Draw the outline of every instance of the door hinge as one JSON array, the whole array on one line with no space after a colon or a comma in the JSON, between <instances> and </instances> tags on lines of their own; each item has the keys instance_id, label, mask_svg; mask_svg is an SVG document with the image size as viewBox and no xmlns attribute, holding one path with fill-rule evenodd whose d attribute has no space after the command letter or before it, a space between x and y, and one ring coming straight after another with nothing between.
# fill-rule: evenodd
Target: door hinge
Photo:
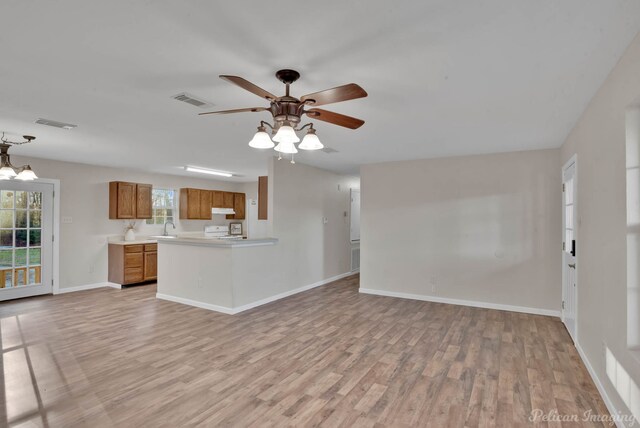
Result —
<instances>
[{"instance_id":1,"label":"door hinge","mask_svg":"<svg viewBox=\"0 0 640 428\"><path fill-rule=\"evenodd\" d=\"M51 283L52 287L54 285L54 281L52 278Z\"/></svg>"},{"instance_id":2,"label":"door hinge","mask_svg":"<svg viewBox=\"0 0 640 428\"><path fill-rule=\"evenodd\" d=\"M56 241L55 240L55 235L52 235L52 242Z\"/></svg>"},{"instance_id":3,"label":"door hinge","mask_svg":"<svg viewBox=\"0 0 640 428\"><path fill-rule=\"evenodd\" d=\"M55 198L55 191L52 192L52 197Z\"/></svg>"},{"instance_id":4,"label":"door hinge","mask_svg":"<svg viewBox=\"0 0 640 428\"><path fill-rule=\"evenodd\" d=\"M562 309L565 309L565 302L563 299L562 304Z\"/></svg>"},{"instance_id":5,"label":"door hinge","mask_svg":"<svg viewBox=\"0 0 640 428\"><path fill-rule=\"evenodd\" d=\"M565 242L563 242L562 245L562 249L564 252L565 248Z\"/></svg>"},{"instance_id":6,"label":"door hinge","mask_svg":"<svg viewBox=\"0 0 640 428\"><path fill-rule=\"evenodd\" d=\"M563 183L562 186L562 191L565 192L565 183Z\"/></svg>"}]
</instances>

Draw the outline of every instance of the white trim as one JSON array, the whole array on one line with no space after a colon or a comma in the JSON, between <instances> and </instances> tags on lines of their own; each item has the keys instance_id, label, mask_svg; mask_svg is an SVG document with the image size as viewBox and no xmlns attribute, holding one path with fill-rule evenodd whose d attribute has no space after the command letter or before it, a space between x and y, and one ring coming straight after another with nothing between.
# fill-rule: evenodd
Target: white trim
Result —
<instances>
[{"instance_id":1,"label":"white trim","mask_svg":"<svg viewBox=\"0 0 640 428\"><path fill-rule=\"evenodd\" d=\"M359 288L359 293L374 295L424 301L481 308L500 310L557 317L560 317L560 310L555 310L517 306L485 302L464 300L424 295L413 294L370 289Z\"/></svg>"},{"instance_id":2,"label":"white trim","mask_svg":"<svg viewBox=\"0 0 640 428\"><path fill-rule=\"evenodd\" d=\"M585 353L579 344L580 343L575 342L575 346L586 368L598 390L608 410L613 416L621 414L614 405L607 393L607 392L596 373L591 364ZM617 419L615 422L618 428L626 428L623 421Z\"/></svg>"},{"instance_id":3,"label":"white trim","mask_svg":"<svg viewBox=\"0 0 640 428\"><path fill-rule=\"evenodd\" d=\"M39 178L33 181L39 183L52 184L54 193L53 198L53 217L52 221L53 227L53 233L54 239L52 245L53 258L52 263L52 281L53 279L52 290L52 294L59 294L60 282L60 268L59 270L60 262L59 252L60 232L60 179Z\"/></svg>"},{"instance_id":4,"label":"white trim","mask_svg":"<svg viewBox=\"0 0 640 428\"><path fill-rule=\"evenodd\" d=\"M561 179L563 186L565 182L564 177L565 170L569 168L572 164L574 165L573 180L574 185L573 200L574 211L576 219L573 230L573 234L574 240L578 243L579 216L578 211L579 206L578 202L578 176L577 153L574 153L563 166L561 172ZM576 286L575 293L574 333L575 337L572 338L576 344L578 340L578 317L579 307L578 303L579 295L578 267L581 265L578 262L578 251L574 257L575 271L575 282ZM565 299L565 283L567 276L566 272L567 268L564 263L564 254L561 253L562 273L562 281L561 285L562 289L561 302ZM565 216L564 193L562 195L562 239L564 243L565 236L564 237L565 230L564 229L566 222ZM563 309L560 313L561 320L566 327ZM565 243L567 245L570 243Z\"/></svg>"},{"instance_id":5,"label":"white trim","mask_svg":"<svg viewBox=\"0 0 640 428\"><path fill-rule=\"evenodd\" d=\"M236 313L232 308L225 307L206 303L198 301L180 297L159 293L157 293L155 298L159 299L173 302L196 307L213 311L220 312L225 314L232 315Z\"/></svg>"},{"instance_id":6,"label":"white trim","mask_svg":"<svg viewBox=\"0 0 640 428\"><path fill-rule=\"evenodd\" d=\"M83 285L72 287L60 288L57 290L55 290L53 294L61 294L73 292L82 291L100 288L106 287L120 289L123 287L119 284L107 282L103 282L101 283L96 283Z\"/></svg>"},{"instance_id":7,"label":"white trim","mask_svg":"<svg viewBox=\"0 0 640 428\"><path fill-rule=\"evenodd\" d=\"M244 305L232 308L220 306L198 301L180 297L165 294L157 293L156 298L192 306L204 309L220 312L225 314L234 315L247 310L266 304L321 286L331 283L343 278L354 275L353 271L341 274L301 287Z\"/></svg>"}]
</instances>

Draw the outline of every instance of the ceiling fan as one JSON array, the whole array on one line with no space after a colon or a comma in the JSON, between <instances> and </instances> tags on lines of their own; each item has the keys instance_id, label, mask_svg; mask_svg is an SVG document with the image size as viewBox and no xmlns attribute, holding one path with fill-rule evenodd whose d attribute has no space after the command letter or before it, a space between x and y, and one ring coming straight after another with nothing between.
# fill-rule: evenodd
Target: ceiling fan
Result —
<instances>
[{"instance_id":1,"label":"ceiling fan","mask_svg":"<svg viewBox=\"0 0 640 428\"><path fill-rule=\"evenodd\" d=\"M291 154L298 153L294 143L301 142L294 131L300 131L308 127L307 133L298 148L305 150L316 150L324 147L320 142L311 122L297 129L303 116L352 129L356 129L363 125L365 121L353 117L321 109L314 107L318 106L366 97L368 93L357 84L352 83L302 96L298 99L290 95L290 85L299 79L300 75L296 70L284 69L276 72L275 76L286 85L285 95L279 97L238 76L220 75L220 78L236 85L269 101L270 107L255 107L200 113L200 115L269 111L273 117L273 125L261 120L257 133L248 145L255 148L274 148L274 141L279 143L274 149L279 152ZM269 127L274 135L272 141L266 131L265 125Z\"/></svg>"}]
</instances>

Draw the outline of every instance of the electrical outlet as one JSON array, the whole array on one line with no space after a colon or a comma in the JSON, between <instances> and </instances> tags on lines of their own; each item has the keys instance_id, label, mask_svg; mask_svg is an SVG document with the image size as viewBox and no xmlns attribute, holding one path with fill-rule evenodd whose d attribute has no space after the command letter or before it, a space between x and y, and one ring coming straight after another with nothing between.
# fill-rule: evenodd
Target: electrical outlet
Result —
<instances>
[{"instance_id":1,"label":"electrical outlet","mask_svg":"<svg viewBox=\"0 0 640 428\"><path fill-rule=\"evenodd\" d=\"M71 224L73 222L72 217L68 216L65 216L61 217L61 222L64 224Z\"/></svg>"},{"instance_id":2,"label":"electrical outlet","mask_svg":"<svg viewBox=\"0 0 640 428\"><path fill-rule=\"evenodd\" d=\"M92 264L90 264L88 268L89 273L93 273L95 270L95 266Z\"/></svg>"},{"instance_id":3,"label":"electrical outlet","mask_svg":"<svg viewBox=\"0 0 640 428\"><path fill-rule=\"evenodd\" d=\"M323 224L328 224L328 219L327 217L323 217Z\"/></svg>"}]
</instances>

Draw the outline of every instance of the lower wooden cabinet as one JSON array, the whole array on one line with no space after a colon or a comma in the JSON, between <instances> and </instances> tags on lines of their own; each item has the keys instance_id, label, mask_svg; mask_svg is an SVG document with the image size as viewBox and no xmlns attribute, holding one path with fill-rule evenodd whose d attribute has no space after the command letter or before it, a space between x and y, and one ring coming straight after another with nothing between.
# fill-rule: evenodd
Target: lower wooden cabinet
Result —
<instances>
[{"instance_id":1,"label":"lower wooden cabinet","mask_svg":"<svg viewBox=\"0 0 640 428\"><path fill-rule=\"evenodd\" d=\"M127 245L109 244L108 253L109 258L108 281L118 284L126 285L155 280L157 279L157 244L131 244Z\"/></svg>"}]
</instances>

